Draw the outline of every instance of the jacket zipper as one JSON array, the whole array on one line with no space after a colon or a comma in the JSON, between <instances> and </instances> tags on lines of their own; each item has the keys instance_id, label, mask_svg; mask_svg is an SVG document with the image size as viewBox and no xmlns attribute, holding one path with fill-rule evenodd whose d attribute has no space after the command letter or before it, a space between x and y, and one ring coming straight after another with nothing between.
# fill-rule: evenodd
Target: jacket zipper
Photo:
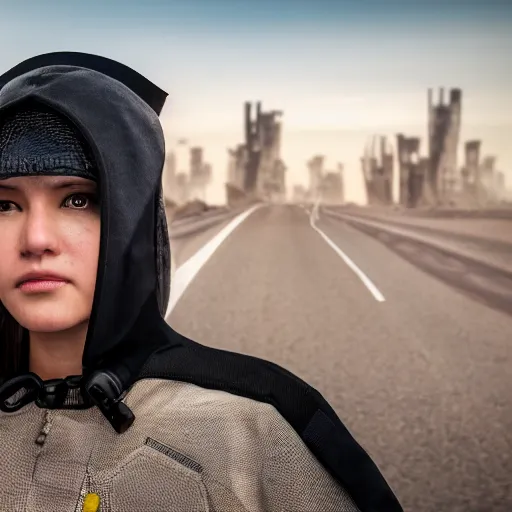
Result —
<instances>
[{"instance_id":1,"label":"jacket zipper","mask_svg":"<svg viewBox=\"0 0 512 512\"><path fill-rule=\"evenodd\" d=\"M89 494L90 483L88 474L86 474L83 482L82 487L75 510L75 512L81 512L84 510L99 510L99 508L92 507L86 504L86 499ZM36 444L42 449L45 443L47 437L51 429L52 425L52 415L51 411L47 409L45 412L42 426L38 435L35 441Z\"/></svg>"},{"instance_id":2,"label":"jacket zipper","mask_svg":"<svg viewBox=\"0 0 512 512\"><path fill-rule=\"evenodd\" d=\"M51 411L47 409L45 412L43 424L39 433L35 441L38 446L43 447L47 437L51 429L52 425L52 416Z\"/></svg>"}]
</instances>

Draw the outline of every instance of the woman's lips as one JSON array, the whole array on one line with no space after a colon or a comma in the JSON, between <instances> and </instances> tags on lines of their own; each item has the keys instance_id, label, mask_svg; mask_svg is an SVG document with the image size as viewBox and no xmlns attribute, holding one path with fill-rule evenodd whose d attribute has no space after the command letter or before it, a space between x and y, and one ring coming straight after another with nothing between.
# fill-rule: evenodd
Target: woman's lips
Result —
<instances>
[{"instance_id":1,"label":"woman's lips","mask_svg":"<svg viewBox=\"0 0 512 512\"><path fill-rule=\"evenodd\" d=\"M60 279L53 279L48 278L44 279L38 279L28 280L22 283L18 288L22 291L28 293L47 292L55 290L62 287L67 284L67 281Z\"/></svg>"}]
</instances>

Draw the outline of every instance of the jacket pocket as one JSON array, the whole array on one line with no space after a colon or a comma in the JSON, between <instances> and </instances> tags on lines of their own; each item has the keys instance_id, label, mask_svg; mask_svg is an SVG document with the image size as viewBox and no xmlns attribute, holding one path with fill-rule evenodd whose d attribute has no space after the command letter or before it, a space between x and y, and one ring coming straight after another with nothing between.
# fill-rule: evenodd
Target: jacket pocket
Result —
<instances>
[{"instance_id":1,"label":"jacket pocket","mask_svg":"<svg viewBox=\"0 0 512 512\"><path fill-rule=\"evenodd\" d=\"M199 465L187 464L188 458L169 448L169 452L157 448L164 446L155 441L152 446L147 444L137 449L113 468L90 475L89 484L89 492L96 492L101 497L101 512L129 512L138 511L165 512L210 512L207 491L201 475L201 469Z\"/></svg>"}]
</instances>

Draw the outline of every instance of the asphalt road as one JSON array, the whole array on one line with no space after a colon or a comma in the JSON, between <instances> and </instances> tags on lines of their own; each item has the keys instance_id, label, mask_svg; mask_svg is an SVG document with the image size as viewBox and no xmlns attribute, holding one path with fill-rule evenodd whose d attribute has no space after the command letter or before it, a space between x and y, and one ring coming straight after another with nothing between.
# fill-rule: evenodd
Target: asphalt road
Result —
<instances>
[{"instance_id":1,"label":"asphalt road","mask_svg":"<svg viewBox=\"0 0 512 512\"><path fill-rule=\"evenodd\" d=\"M264 206L254 212L229 235L202 267L181 296L168 319L177 331L203 344L262 357L282 365L310 383L323 394L352 433L376 461L408 512L510 512L512 508L512 317L475 300L410 263L373 238L336 219L320 215L316 225L325 237L311 226L309 213L299 206ZM176 240L172 245L177 269L227 225L229 221L187 239ZM344 253L345 261L329 244L326 237Z\"/></svg>"}]
</instances>

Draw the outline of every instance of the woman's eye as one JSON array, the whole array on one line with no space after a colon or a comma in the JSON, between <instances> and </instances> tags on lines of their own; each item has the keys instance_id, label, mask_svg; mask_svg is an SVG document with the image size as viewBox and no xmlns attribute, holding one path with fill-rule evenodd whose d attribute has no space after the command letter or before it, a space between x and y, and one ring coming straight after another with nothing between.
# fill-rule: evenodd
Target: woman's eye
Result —
<instances>
[{"instance_id":1,"label":"woman's eye","mask_svg":"<svg viewBox=\"0 0 512 512\"><path fill-rule=\"evenodd\" d=\"M90 204L90 199L87 195L83 194L73 194L67 198L64 202L65 207L80 209L86 208Z\"/></svg>"},{"instance_id":2,"label":"woman's eye","mask_svg":"<svg viewBox=\"0 0 512 512\"><path fill-rule=\"evenodd\" d=\"M6 213L12 211L15 209L15 205L11 202L7 201L0 201L0 213Z\"/></svg>"}]
</instances>

